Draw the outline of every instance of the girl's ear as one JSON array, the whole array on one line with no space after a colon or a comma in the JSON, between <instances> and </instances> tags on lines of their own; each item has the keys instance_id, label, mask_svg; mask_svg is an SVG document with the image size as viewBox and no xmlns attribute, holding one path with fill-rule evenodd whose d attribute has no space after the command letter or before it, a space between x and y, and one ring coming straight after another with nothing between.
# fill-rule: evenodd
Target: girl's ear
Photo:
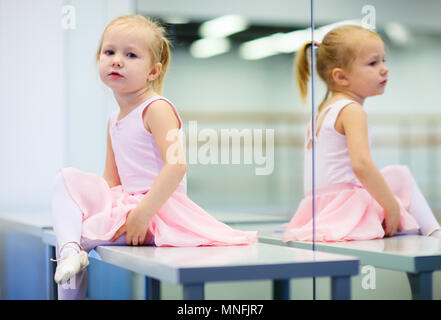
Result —
<instances>
[{"instance_id":1,"label":"girl's ear","mask_svg":"<svg viewBox=\"0 0 441 320\"><path fill-rule=\"evenodd\" d=\"M345 72L342 68L334 68L332 71L331 75L334 82L336 84L340 86L345 87L349 85L349 82Z\"/></svg>"},{"instance_id":2,"label":"girl's ear","mask_svg":"<svg viewBox=\"0 0 441 320\"><path fill-rule=\"evenodd\" d=\"M162 64L158 62L154 66L151 70L147 77L147 81L150 82L151 82L157 79L161 73L162 68Z\"/></svg>"}]
</instances>

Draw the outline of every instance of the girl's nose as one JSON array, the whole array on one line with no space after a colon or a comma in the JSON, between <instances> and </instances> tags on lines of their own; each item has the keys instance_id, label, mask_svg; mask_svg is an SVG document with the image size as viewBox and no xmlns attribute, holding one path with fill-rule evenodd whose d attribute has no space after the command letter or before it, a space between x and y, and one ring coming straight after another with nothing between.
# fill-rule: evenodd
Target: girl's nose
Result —
<instances>
[{"instance_id":1,"label":"girl's nose","mask_svg":"<svg viewBox=\"0 0 441 320\"><path fill-rule=\"evenodd\" d=\"M387 66L383 64L382 73L383 74L385 75L388 74L389 68Z\"/></svg>"},{"instance_id":2,"label":"girl's nose","mask_svg":"<svg viewBox=\"0 0 441 320\"><path fill-rule=\"evenodd\" d=\"M116 67L115 66L121 67L122 65L122 61L118 55L116 53L113 57L112 62L112 66Z\"/></svg>"}]
</instances>

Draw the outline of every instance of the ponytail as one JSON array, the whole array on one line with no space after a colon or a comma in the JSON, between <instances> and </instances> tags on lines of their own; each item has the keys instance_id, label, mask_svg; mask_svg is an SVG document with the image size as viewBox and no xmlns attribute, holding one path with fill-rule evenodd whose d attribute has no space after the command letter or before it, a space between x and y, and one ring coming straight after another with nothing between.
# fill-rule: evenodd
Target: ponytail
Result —
<instances>
[{"instance_id":1,"label":"ponytail","mask_svg":"<svg viewBox=\"0 0 441 320\"><path fill-rule=\"evenodd\" d=\"M165 75L166 72L170 61L170 48L168 39L164 36L162 36L160 42L161 40L161 48L160 52L159 61L162 65L162 66L160 74L157 79L155 79L152 83L153 90L159 94L163 93L162 92Z\"/></svg>"},{"instance_id":2,"label":"ponytail","mask_svg":"<svg viewBox=\"0 0 441 320\"><path fill-rule=\"evenodd\" d=\"M296 55L295 66L297 84L299 89L301 98L304 103L306 103L307 91L307 87L310 75L311 75L310 64L310 60L308 52L312 45L312 41L308 41L303 45ZM318 110L320 111L322 106L328 98L330 93L329 86L323 100L319 105ZM317 42L316 45L318 46L321 44Z\"/></svg>"},{"instance_id":3,"label":"ponytail","mask_svg":"<svg viewBox=\"0 0 441 320\"><path fill-rule=\"evenodd\" d=\"M313 42L309 41L304 43L298 52L296 56L295 63L295 70L297 83L301 98L304 103L306 102L307 92L307 86L311 73L310 68L310 64L307 51L311 46Z\"/></svg>"}]
</instances>

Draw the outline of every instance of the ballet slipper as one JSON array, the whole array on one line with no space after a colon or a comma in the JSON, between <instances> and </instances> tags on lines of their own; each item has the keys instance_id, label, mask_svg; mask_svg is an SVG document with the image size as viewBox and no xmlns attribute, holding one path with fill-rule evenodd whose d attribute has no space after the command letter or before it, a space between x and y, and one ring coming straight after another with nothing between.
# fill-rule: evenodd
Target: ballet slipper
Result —
<instances>
[{"instance_id":1,"label":"ballet slipper","mask_svg":"<svg viewBox=\"0 0 441 320\"><path fill-rule=\"evenodd\" d=\"M60 259L55 272L54 279L57 284L64 284L70 279L78 273L85 269L89 264L87 252L83 251L78 252L80 253L76 253Z\"/></svg>"},{"instance_id":2,"label":"ballet slipper","mask_svg":"<svg viewBox=\"0 0 441 320\"><path fill-rule=\"evenodd\" d=\"M80 244L74 241L71 241L66 243L61 247L60 252L60 256L63 249L68 245L74 244L78 246L77 252L68 254L59 259L51 259L51 261L57 261L57 266L56 271L54 277L54 281L58 284L64 284L70 279L78 273L85 269L89 265L88 254L82 248Z\"/></svg>"}]
</instances>

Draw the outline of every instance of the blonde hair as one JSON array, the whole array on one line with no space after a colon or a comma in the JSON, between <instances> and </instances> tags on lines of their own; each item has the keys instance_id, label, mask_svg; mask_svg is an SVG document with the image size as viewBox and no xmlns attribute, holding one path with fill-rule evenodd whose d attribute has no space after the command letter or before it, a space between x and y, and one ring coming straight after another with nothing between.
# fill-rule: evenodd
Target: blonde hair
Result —
<instances>
[{"instance_id":1,"label":"blonde hair","mask_svg":"<svg viewBox=\"0 0 441 320\"><path fill-rule=\"evenodd\" d=\"M330 92L334 89L334 84L332 76L333 69L337 68L341 68L349 71L353 62L359 53L360 48L360 44L366 36L373 36L381 39L379 35L373 31L356 25L345 25L336 28L327 33L323 39L316 53L316 66L317 72L320 77L327 85L327 91L324 99L319 107L319 110L328 97ZM312 41L307 41L298 52L295 59L295 70L297 83L303 103L306 101L307 93L307 86L311 72L310 69L310 60L308 56L308 50L312 45Z\"/></svg>"},{"instance_id":2,"label":"blonde hair","mask_svg":"<svg viewBox=\"0 0 441 320\"><path fill-rule=\"evenodd\" d=\"M102 35L96 55L97 62L99 60L103 43L104 36L109 29L116 26L126 27L139 29L142 31L151 31L152 41L149 41L149 47L153 60L154 64L158 62L162 64L160 75L151 83L154 91L160 94L162 93L164 79L170 60L170 46L169 41L166 36L166 32L163 26L159 22L148 17L134 14L130 14L117 17L107 25Z\"/></svg>"}]
</instances>

